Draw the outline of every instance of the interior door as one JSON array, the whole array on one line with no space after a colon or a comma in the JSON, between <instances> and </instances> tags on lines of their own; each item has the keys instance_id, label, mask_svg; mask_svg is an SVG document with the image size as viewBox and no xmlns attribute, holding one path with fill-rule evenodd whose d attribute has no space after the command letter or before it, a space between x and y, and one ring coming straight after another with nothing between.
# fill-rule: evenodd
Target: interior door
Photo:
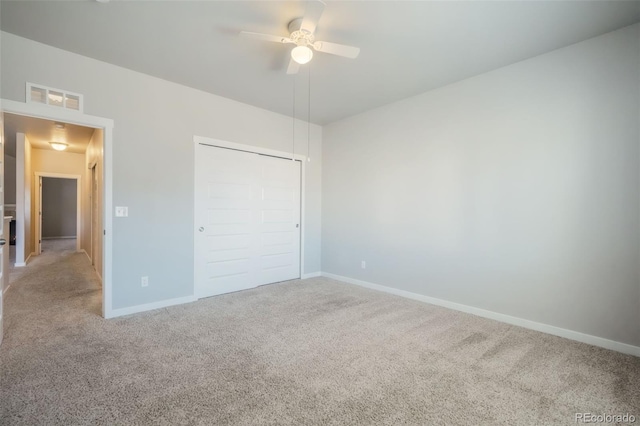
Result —
<instances>
[{"instance_id":1,"label":"interior door","mask_svg":"<svg viewBox=\"0 0 640 426\"><path fill-rule=\"evenodd\" d=\"M199 146L196 185L196 227L196 258L198 263L196 267L196 295L200 298L255 287L256 251L253 240L256 228L257 197L255 183L257 179L259 155L240 151Z\"/></svg>"},{"instance_id":2,"label":"interior door","mask_svg":"<svg viewBox=\"0 0 640 426\"><path fill-rule=\"evenodd\" d=\"M300 186L301 166L300 162L265 156L260 156L259 160L260 180L258 184L259 190L258 198L259 208L257 244L259 257L258 264L258 277L259 285L288 280L300 277Z\"/></svg>"},{"instance_id":3,"label":"interior door","mask_svg":"<svg viewBox=\"0 0 640 426\"><path fill-rule=\"evenodd\" d=\"M5 246L6 242L4 235L4 166L4 114L0 111L0 238L0 264L0 344L2 343L3 337L3 319L4 309L3 307L4 301L5 279L8 272L4 270L4 250L9 250L9 246Z\"/></svg>"},{"instance_id":4,"label":"interior door","mask_svg":"<svg viewBox=\"0 0 640 426\"><path fill-rule=\"evenodd\" d=\"M196 153L195 260L196 296L200 298L251 288L261 285L300 277L300 162L265 156L259 154L222 148L198 145Z\"/></svg>"}]
</instances>

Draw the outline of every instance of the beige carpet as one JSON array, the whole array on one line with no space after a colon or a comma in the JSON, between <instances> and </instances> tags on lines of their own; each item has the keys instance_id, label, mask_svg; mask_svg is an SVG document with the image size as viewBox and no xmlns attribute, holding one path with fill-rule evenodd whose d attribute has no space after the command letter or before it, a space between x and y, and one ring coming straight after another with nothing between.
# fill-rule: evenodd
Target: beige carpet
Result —
<instances>
[{"instance_id":1,"label":"beige carpet","mask_svg":"<svg viewBox=\"0 0 640 426\"><path fill-rule=\"evenodd\" d=\"M0 424L49 425L99 424L224 425L279 424L303 425L382 424L512 425L575 424L575 412L622 414L631 413L640 418L640 359L453 311L324 279L288 282L204 300L198 302L107 321L100 318L100 288L84 254L49 252L34 261L10 289L7 297L5 341L0 348Z\"/></svg>"}]
</instances>

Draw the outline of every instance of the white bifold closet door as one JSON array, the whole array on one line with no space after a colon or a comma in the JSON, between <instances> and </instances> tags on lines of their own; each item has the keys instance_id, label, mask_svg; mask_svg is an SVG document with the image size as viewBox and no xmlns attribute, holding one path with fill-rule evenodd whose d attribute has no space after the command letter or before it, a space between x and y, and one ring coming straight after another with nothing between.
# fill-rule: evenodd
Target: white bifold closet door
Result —
<instances>
[{"instance_id":1,"label":"white bifold closet door","mask_svg":"<svg viewBox=\"0 0 640 426\"><path fill-rule=\"evenodd\" d=\"M251 288L265 284L300 278L300 162L242 151L198 144L196 149L195 240L195 265L196 297L201 298Z\"/></svg>"}]
</instances>

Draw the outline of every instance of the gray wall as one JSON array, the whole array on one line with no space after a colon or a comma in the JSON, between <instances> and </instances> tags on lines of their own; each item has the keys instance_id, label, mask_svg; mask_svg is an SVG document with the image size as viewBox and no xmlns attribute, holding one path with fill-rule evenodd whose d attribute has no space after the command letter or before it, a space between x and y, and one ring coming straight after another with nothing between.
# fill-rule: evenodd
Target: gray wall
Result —
<instances>
[{"instance_id":1,"label":"gray wall","mask_svg":"<svg viewBox=\"0 0 640 426\"><path fill-rule=\"evenodd\" d=\"M3 98L24 102L26 81L84 94L85 113L114 119L113 146L113 205L129 207L129 218L114 218L113 241L113 309L121 308L192 295L194 259L193 253L194 159L193 135L197 135L288 152L292 149L292 122L291 118L58 49L2 32L1 37L1 94ZM311 139L312 160L308 165L304 227L307 238L305 248L305 274L320 270L320 203L321 127L312 126ZM306 124L298 122L296 152L305 154L307 150ZM149 276L150 285L142 289L140 281L141 276Z\"/></svg>"},{"instance_id":2,"label":"gray wall","mask_svg":"<svg viewBox=\"0 0 640 426\"><path fill-rule=\"evenodd\" d=\"M73 237L77 236L77 183L75 179L53 178L46 178L42 177L42 238Z\"/></svg>"},{"instance_id":3,"label":"gray wall","mask_svg":"<svg viewBox=\"0 0 640 426\"><path fill-rule=\"evenodd\" d=\"M5 185L4 202L6 204L16 204L16 158L9 155L5 155L4 164L4 187Z\"/></svg>"},{"instance_id":4,"label":"gray wall","mask_svg":"<svg viewBox=\"0 0 640 426\"><path fill-rule=\"evenodd\" d=\"M325 126L323 130L322 263L323 271L640 346L640 287L639 266L640 240L640 133L640 28L639 24ZM367 269L360 269L361 260L367 260Z\"/></svg>"}]
</instances>

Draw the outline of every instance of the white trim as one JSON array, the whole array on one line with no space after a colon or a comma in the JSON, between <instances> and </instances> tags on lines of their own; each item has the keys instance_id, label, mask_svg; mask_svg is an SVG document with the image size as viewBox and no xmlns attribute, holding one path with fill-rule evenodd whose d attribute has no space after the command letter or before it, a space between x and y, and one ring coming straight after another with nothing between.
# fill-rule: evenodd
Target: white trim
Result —
<instances>
[{"instance_id":1,"label":"white trim","mask_svg":"<svg viewBox=\"0 0 640 426\"><path fill-rule=\"evenodd\" d=\"M103 282L103 281L102 277L98 271L94 268L92 268L96 274L100 281L101 286ZM82 249L78 252L83 253L84 253L87 257L89 261L90 265L92 261L91 258L87 252L83 249ZM95 265L91 265L92 267Z\"/></svg>"},{"instance_id":2,"label":"white trim","mask_svg":"<svg viewBox=\"0 0 640 426\"><path fill-rule=\"evenodd\" d=\"M306 226L306 207L305 209L306 201L306 166L307 162L305 156L298 156L301 157L300 176L301 181L300 184L300 216L299 220L300 224L300 251L299 274L301 279L305 270L305 248L306 234L305 230Z\"/></svg>"},{"instance_id":3,"label":"white trim","mask_svg":"<svg viewBox=\"0 0 640 426\"><path fill-rule=\"evenodd\" d=\"M73 174L54 173L52 172L42 172L38 171L33 173L37 176L56 178L73 179L77 179L81 178L81 175Z\"/></svg>"},{"instance_id":4,"label":"white trim","mask_svg":"<svg viewBox=\"0 0 640 426\"><path fill-rule=\"evenodd\" d=\"M15 210L16 224L15 234L16 240L15 246L16 250L15 265L26 266L25 253L27 240L26 235L26 219L27 215L26 208L27 200L29 203L29 212L28 217L31 218L31 185L29 185L29 197L26 196L27 189L25 171L26 156L25 143L28 139L24 133L18 132L16 136L16 208Z\"/></svg>"},{"instance_id":5,"label":"white trim","mask_svg":"<svg viewBox=\"0 0 640 426\"><path fill-rule=\"evenodd\" d=\"M103 128L103 197L102 201L103 223L103 249L102 276L99 272L98 275L103 279L103 315L106 319L111 316L112 304L112 275L113 243L112 239L113 221L113 212L112 208L113 202L113 195L112 191L113 185L113 146L112 142L113 134L113 126Z\"/></svg>"},{"instance_id":6,"label":"white trim","mask_svg":"<svg viewBox=\"0 0 640 426\"><path fill-rule=\"evenodd\" d=\"M74 239L79 238L76 236L58 236L54 237L43 237L42 240L47 240L64 239ZM82 249L76 251L80 252L85 251Z\"/></svg>"},{"instance_id":7,"label":"white trim","mask_svg":"<svg viewBox=\"0 0 640 426\"><path fill-rule=\"evenodd\" d=\"M124 308L116 309L111 310L109 314L111 314L105 318L111 318L143 312L167 307L177 305L189 303L196 301L198 299L194 296L187 296L183 297L160 301L151 303Z\"/></svg>"},{"instance_id":8,"label":"white trim","mask_svg":"<svg viewBox=\"0 0 640 426\"><path fill-rule=\"evenodd\" d=\"M52 178L71 179L76 180L76 190L77 194L76 205L77 216L76 225L76 237L50 237L46 239L76 238L76 251L81 251L82 229L82 175L43 172L36 171L35 174L35 180L37 185L41 185L41 178ZM42 187L39 187L37 196L35 198L35 213L36 211L35 236L34 240L37 255L41 254L41 241L45 239L41 236L42 230L42 217L41 213L42 203Z\"/></svg>"},{"instance_id":9,"label":"white trim","mask_svg":"<svg viewBox=\"0 0 640 426\"><path fill-rule=\"evenodd\" d=\"M31 252L33 253L30 253L26 260L23 262L19 262L14 263L14 267L25 267L30 261L31 257L35 255L35 252Z\"/></svg>"},{"instance_id":10,"label":"white trim","mask_svg":"<svg viewBox=\"0 0 640 426\"><path fill-rule=\"evenodd\" d=\"M211 138L194 135L193 139L194 145L193 182L195 187L197 180L197 146L200 145L232 149L245 152L260 154L287 159L300 161L300 172L301 176L300 189L300 248L299 279L303 279L305 267L305 248L306 234L305 230L306 218L306 211L305 207L306 199L306 172L307 156L300 154L294 154L293 157L291 152L286 152L237 143ZM194 293L198 293L196 287L199 276L197 265L197 257L195 239L194 235L194 245L193 249L194 259ZM193 214L194 234L196 228L197 202L195 192L194 195L194 210Z\"/></svg>"},{"instance_id":11,"label":"white trim","mask_svg":"<svg viewBox=\"0 0 640 426\"><path fill-rule=\"evenodd\" d=\"M273 156L288 159L292 159L292 152L287 152L275 150L237 143L211 138L194 135L193 139L195 146L199 144L217 147L225 148L254 153ZM299 154L295 154L293 158L302 162L306 162L306 156Z\"/></svg>"},{"instance_id":12,"label":"white trim","mask_svg":"<svg viewBox=\"0 0 640 426\"><path fill-rule=\"evenodd\" d=\"M111 119L88 115L79 111L62 108L52 108L47 105L35 103L26 103L5 99L0 99L0 104L3 111L8 113L33 117L38 118L50 119L76 125L98 128L113 128L115 122Z\"/></svg>"},{"instance_id":13,"label":"white trim","mask_svg":"<svg viewBox=\"0 0 640 426\"><path fill-rule=\"evenodd\" d=\"M301 278L302 279L308 279L312 278L321 277L322 276L322 272L314 272L312 273L303 274Z\"/></svg>"},{"instance_id":14,"label":"white trim","mask_svg":"<svg viewBox=\"0 0 640 426\"><path fill-rule=\"evenodd\" d=\"M114 121L110 119L88 115L78 111L61 108L53 108L49 106L35 103L25 103L4 99L0 99L0 107L3 112L63 122L88 127L99 128L103 130L103 190L104 196L102 209L104 234L103 241L103 272L102 313L105 318L113 317L112 312L112 267L113 253L112 230L113 170L113 133Z\"/></svg>"},{"instance_id":15,"label":"white trim","mask_svg":"<svg viewBox=\"0 0 640 426\"><path fill-rule=\"evenodd\" d=\"M623 353L633 355L640 357L640 347L618 342L603 338L557 327L529 320L457 303L427 296L381 285L355 279L326 272L322 272L322 276L328 278L395 295L443 307L510 324L588 344Z\"/></svg>"},{"instance_id":16,"label":"white trim","mask_svg":"<svg viewBox=\"0 0 640 426\"><path fill-rule=\"evenodd\" d=\"M91 263L91 259L88 253L87 253L85 249L81 249L80 252L80 253L84 253L87 257Z\"/></svg>"}]
</instances>

